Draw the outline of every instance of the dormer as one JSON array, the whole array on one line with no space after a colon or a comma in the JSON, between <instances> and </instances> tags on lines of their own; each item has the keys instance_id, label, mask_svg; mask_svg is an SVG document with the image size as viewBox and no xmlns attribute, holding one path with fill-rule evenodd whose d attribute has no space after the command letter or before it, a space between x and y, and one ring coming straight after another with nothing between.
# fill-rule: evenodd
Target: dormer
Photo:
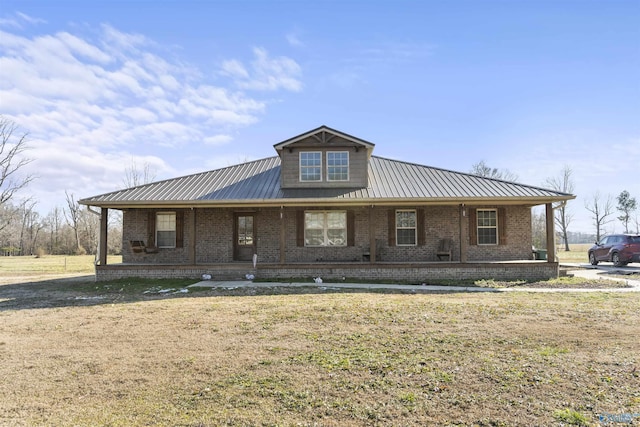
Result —
<instances>
[{"instance_id":1,"label":"dormer","mask_svg":"<svg viewBox=\"0 0 640 427\"><path fill-rule=\"evenodd\" d=\"M374 144L324 126L273 145L281 159L281 188L365 188L368 184L368 162L374 148Z\"/></svg>"}]
</instances>

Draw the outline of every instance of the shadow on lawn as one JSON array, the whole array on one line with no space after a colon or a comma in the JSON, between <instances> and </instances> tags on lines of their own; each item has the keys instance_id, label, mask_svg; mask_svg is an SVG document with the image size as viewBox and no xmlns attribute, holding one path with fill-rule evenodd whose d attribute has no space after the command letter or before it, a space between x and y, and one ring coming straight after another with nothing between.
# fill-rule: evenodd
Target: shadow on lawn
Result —
<instances>
[{"instance_id":1,"label":"shadow on lawn","mask_svg":"<svg viewBox=\"0 0 640 427\"><path fill-rule=\"evenodd\" d=\"M311 283L306 287L249 287L227 288L190 288L185 292L186 287L199 281L186 279L176 280L121 280L109 282L95 282L93 275L69 278L51 279L12 284L0 285L0 312L34 309L95 306L183 298L218 297L235 296L304 295L342 293L365 293L408 294L425 293L420 289L413 290L389 289L359 289L331 288L329 283L326 287L318 287ZM445 291L432 291L429 293L449 293Z\"/></svg>"}]
</instances>

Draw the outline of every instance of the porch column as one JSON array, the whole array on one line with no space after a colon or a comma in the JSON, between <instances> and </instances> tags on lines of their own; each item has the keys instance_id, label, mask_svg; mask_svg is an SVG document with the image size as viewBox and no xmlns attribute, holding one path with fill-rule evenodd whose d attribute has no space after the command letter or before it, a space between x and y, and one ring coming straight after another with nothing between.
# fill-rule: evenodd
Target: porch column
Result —
<instances>
[{"instance_id":1,"label":"porch column","mask_svg":"<svg viewBox=\"0 0 640 427\"><path fill-rule=\"evenodd\" d=\"M195 265L196 263L196 242L195 238L196 234L196 215L197 209L192 207L191 212L189 231L189 258L190 264Z\"/></svg>"},{"instance_id":2,"label":"porch column","mask_svg":"<svg viewBox=\"0 0 640 427\"><path fill-rule=\"evenodd\" d=\"M286 250L286 222L284 216L284 207L280 207L280 236L279 249L280 255L279 260L280 264L285 264L286 260L285 252Z\"/></svg>"},{"instance_id":3,"label":"porch column","mask_svg":"<svg viewBox=\"0 0 640 427\"><path fill-rule=\"evenodd\" d=\"M369 236L370 244L369 242L370 247L369 251L370 255L370 263L376 263L376 239L374 221L374 208L372 204L369 209L369 217L368 221L369 225Z\"/></svg>"},{"instance_id":4,"label":"porch column","mask_svg":"<svg viewBox=\"0 0 640 427\"><path fill-rule=\"evenodd\" d=\"M108 208L101 208L100 223L99 253L99 265L107 265L107 253L108 223Z\"/></svg>"},{"instance_id":5,"label":"porch column","mask_svg":"<svg viewBox=\"0 0 640 427\"><path fill-rule=\"evenodd\" d=\"M546 230L547 252L547 262L555 262L556 255L554 223L554 211L552 203L546 203Z\"/></svg>"}]
</instances>

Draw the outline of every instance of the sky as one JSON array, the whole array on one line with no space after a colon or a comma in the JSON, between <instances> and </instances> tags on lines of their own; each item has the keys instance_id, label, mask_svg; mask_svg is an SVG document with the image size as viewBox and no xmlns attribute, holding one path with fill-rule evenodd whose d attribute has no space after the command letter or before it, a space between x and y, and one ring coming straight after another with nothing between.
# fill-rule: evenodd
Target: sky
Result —
<instances>
[{"instance_id":1,"label":"sky","mask_svg":"<svg viewBox=\"0 0 640 427\"><path fill-rule=\"evenodd\" d=\"M614 200L625 189L640 202L640 0L523 0L271 1L235 0L136 1L0 0L0 113L28 134L30 164L20 171L36 178L19 196L37 199L36 209L44 216L55 206L65 207L65 191L79 199L126 187L125 169L149 167L157 181L276 155L272 145L324 125L376 144L373 155L463 172L480 162L515 173L520 183L546 187L547 178L559 178L564 167L571 168L576 199L568 204L571 232L596 232L586 206L597 192ZM606 226L607 233L624 231L617 219Z\"/></svg>"}]
</instances>

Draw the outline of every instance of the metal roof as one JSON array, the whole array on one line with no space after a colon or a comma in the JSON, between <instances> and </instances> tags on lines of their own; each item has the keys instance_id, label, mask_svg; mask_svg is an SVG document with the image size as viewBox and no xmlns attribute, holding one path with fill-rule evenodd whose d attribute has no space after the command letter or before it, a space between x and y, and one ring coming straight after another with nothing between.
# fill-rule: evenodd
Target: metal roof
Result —
<instances>
[{"instance_id":1,"label":"metal roof","mask_svg":"<svg viewBox=\"0 0 640 427\"><path fill-rule=\"evenodd\" d=\"M79 200L82 204L94 206L119 208L148 206L169 207L240 206L346 205L455 204L459 203L476 204L528 204L533 205L574 199L573 195L552 190L405 162L372 156L369 161L368 188L280 189L280 157L271 157L211 171L157 182Z\"/></svg>"}]
</instances>

